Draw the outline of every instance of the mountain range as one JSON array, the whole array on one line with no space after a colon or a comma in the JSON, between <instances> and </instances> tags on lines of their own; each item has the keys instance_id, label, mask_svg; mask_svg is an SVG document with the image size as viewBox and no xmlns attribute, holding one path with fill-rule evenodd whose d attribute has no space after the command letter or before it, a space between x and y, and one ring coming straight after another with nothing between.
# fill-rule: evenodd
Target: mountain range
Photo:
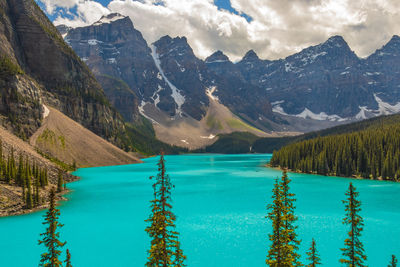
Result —
<instances>
[{"instance_id":1,"label":"mountain range","mask_svg":"<svg viewBox=\"0 0 400 267\"><path fill-rule=\"evenodd\" d=\"M63 25L57 26L66 41L83 61L87 64L103 87L108 98L127 121L133 122L142 115L152 121L158 137L166 142L189 147L188 138L196 146L203 145L201 136L209 136L236 131L247 131L251 128L257 128L252 132L262 136L278 136L286 132L306 132L381 115L400 112L400 83L399 76L400 38L396 35L385 45L367 58L359 58L351 49L341 36L333 36L323 43L304 49L298 53L279 60L261 60L253 50L248 51L240 61L232 62L222 51L218 51L203 60L196 57L186 38L165 36L149 45L128 17L114 13L103 17L92 25L76 28L70 28ZM213 109L214 103L232 113L228 120ZM173 136L166 137L170 131ZM210 111L215 115L210 118ZM235 122L230 121L233 117Z\"/></svg>"}]
</instances>

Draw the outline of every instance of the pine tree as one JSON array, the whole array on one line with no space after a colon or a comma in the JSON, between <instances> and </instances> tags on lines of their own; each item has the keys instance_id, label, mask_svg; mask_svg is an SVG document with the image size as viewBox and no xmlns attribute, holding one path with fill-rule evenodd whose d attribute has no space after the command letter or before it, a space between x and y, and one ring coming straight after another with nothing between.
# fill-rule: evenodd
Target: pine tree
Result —
<instances>
[{"instance_id":1,"label":"pine tree","mask_svg":"<svg viewBox=\"0 0 400 267\"><path fill-rule=\"evenodd\" d=\"M27 190L26 195L26 201L25 199L26 204L26 208L31 209L33 206L32 188L31 183L31 179L29 175L26 180L26 186Z\"/></svg>"},{"instance_id":2,"label":"pine tree","mask_svg":"<svg viewBox=\"0 0 400 267\"><path fill-rule=\"evenodd\" d=\"M36 177L35 180L35 187L34 185L35 191L35 205L38 206L40 205L40 182L39 177Z\"/></svg>"},{"instance_id":3,"label":"pine tree","mask_svg":"<svg viewBox=\"0 0 400 267\"><path fill-rule=\"evenodd\" d=\"M65 263L65 267L72 267L71 260L71 256L68 248L66 251L66 260L64 261Z\"/></svg>"},{"instance_id":4,"label":"pine tree","mask_svg":"<svg viewBox=\"0 0 400 267\"><path fill-rule=\"evenodd\" d=\"M186 266L184 260L185 262L186 257L183 253L182 249L180 247L180 243L178 239L178 233L175 233L177 237L175 241L174 239L174 243L173 246L175 251L174 255L174 259L172 263L172 266L175 267L184 267Z\"/></svg>"},{"instance_id":5,"label":"pine tree","mask_svg":"<svg viewBox=\"0 0 400 267\"><path fill-rule=\"evenodd\" d=\"M308 257L306 258L311 262L305 267L314 267L318 265L321 265L321 261L318 254L316 247L316 243L313 237L311 244L311 246L309 249L306 253Z\"/></svg>"},{"instance_id":6,"label":"pine tree","mask_svg":"<svg viewBox=\"0 0 400 267\"><path fill-rule=\"evenodd\" d=\"M8 173L9 175L8 182L11 183L11 180L16 180L16 165L14 155L14 148L11 149L11 154L9 160L9 164Z\"/></svg>"},{"instance_id":7,"label":"pine tree","mask_svg":"<svg viewBox=\"0 0 400 267\"><path fill-rule=\"evenodd\" d=\"M57 192L61 192L63 189L63 179L61 169L58 174L57 188Z\"/></svg>"},{"instance_id":8,"label":"pine tree","mask_svg":"<svg viewBox=\"0 0 400 267\"><path fill-rule=\"evenodd\" d=\"M149 254L146 266L153 267L153 266L162 267L169 267L174 261L180 263L176 266L183 266L185 257L182 252L179 245L177 246L176 240L177 240L179 233L174 231L176 218L172 211L171 198L171 190L173 186L171 183L170 178L166 173L164 156L162 153L158 165L158 173L153 184L154 198L151 202L152 213L146 221L150 224L145 230L149 235L151 239L151 246L148 252ZM151 179L155 177L150 177Z\"/></svg>"},{"instance_id":9,"label":"pine tree","mask_svg":"<svg viewBox=\"0 0 400 267\"><path fill-rule=\"evenodd\" d=\"M48 251L42 254L39 266L50 267L62 267L62 262L58 258L61 253L60 247L61 249L66 243L59 240L60 233L56 229L64 226L60 223L58 221L60 215L60 211L56 206L56 200L55 191L53 188L50 192L49 201L49 208L44 216L45 220L43 224L48 226L44 233L40 234L43 238L42 240L39 240L39 245L44 244L47 248Z\"/></svg>"},{"instance_id":10,"label":"pine tree","mask_svg":"<svg viewBox=\"0 0 400 267\"><path fill-rule=\"evenodd\" d=\"M16 178L16 183L20 186L22 186L22 178L24 170L23 157L21 153L19 156L18 170Z\"/></svg>"},{"instance_id":11,"label":"pine tree","mask_svg":"<svg viewBox=\"0 0 400 267\"><path fill-rule=\"evenodd\" d=\"M273 203L268 205L267 208L269 212L266 218L271 219L273 231L269 236L269 240L272 242L267 256L266 263L270 266L284 267L295 266L302 266L298 260L299 256L296 251L297 251L299 242L296 237L297 237L295 232L296 228L293 223L298 219L294 215L294 195L289 192L289 186L290 180L287 176L286 170L283 172L282 180L276 179L272 193Z\"/></svg>"},{"instance_id":12,"label":"pine tree","mask_svg":"<svg viewBox=\"0 0 400 267\"><path fill-rule=\"evenodd\" d=\"M343 220L343 224L350 226L350 230L348 233L348 237L345 241L345 247L341 249L344 258L340 259L340 262L349 266L356 267L361 267L365 266L364 262L367 258L364 252L363 244L359 239L364 226L363 219L359 214L361 210L361 202L357 199L359 194L354 186L350 182L349 188L345 195L347 196L347 200L344 201L346 214Z\"/></svg>"},{"instance_id":13,"label":"pine tree","mask_svg":"<svg viewBox=\"0 0 400 267\"><path fill-rule=\"evenodd\" d=\"M397 259L395 255L392 255L392 258L390 264L389 263L388 267L397 267Z\"/></svg>"},{"instance_id":14,"label":"pine tree","mask_svg":"<svg viewBox=\"0 0 400 267\"><path fill-rule=\"evenodd\" d=\"M284 223L283 225L284 231L289 237L288 249L284 252L283 257L287 259L288 263L292 264L296 266L301 266L301 263L299 261L300 256L297 252L300 242L297 238L296 230L297 226L294 225L297 220L297 216L294 215L295 206L294 203L296 200L293 193L290 193L290 189L289 185L291 181L288 176L286 170L283 170L283 174L281 180L280 186L282 195L283 209L283 219Z\"/></svg>"},{"instance_id":15,"label":"pine tree","mask_svg":"<svg viewBox=\"0 0 400 267\"><path fill-rule=\"evenodd\" d=\"M42 186L47 186L48 184L48 173L46 168L44 171L44 185Z\"/></svg>"},{"instance_id":16,"label":"pine tree","mask_svg":"<svg viewBox=\"0 0 400 267\"><path fill-rule=\"evenodd\" d=\"M273 203L268 205L267 208L270 211L266 217L272 221L272 226L273 230L272 234L269 234L269 239L272 243L268 252L266 263L270 266L281 266L283 261L282 257L283 243L287 240L283 240L282 233L282 227L283 221L282 216L283 204L281 198L281 193L280 186L278 178L276 178L273 190L272 189L273 196L272 194Z\"/></svg>"}]
</instances>

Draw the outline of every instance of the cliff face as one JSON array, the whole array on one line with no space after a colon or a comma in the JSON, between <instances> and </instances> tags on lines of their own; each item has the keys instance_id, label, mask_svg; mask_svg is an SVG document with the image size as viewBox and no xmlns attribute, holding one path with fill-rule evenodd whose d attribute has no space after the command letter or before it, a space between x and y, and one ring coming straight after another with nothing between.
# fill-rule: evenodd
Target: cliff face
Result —
<instances>
[{"instance_id":1,"label":"cliff face","mask_svg":"<svg viewBox=\"0 0 400 267\"><path fill-rule=\"evenodd\" d=\"M77 57L73 51L63 40L60 34L33 0L8 0L0 2L0 10L1 14L0 23L0 53L6 64L15 66L15 72L2 70L0 83L2 96L2 104L0 111L5 117L3 118L4 124L12 128L14 132L24 135L29 136L39 127L42 109L42 101L54 106L71 118L97 134L120 145L122 144L121 136L124 136L124 124L121 117L111 106L105 96L101 87L84 63Z\"/></svg>"},{"instance_id":2,"label":"cliff face","mask_svg":"<svg viewBox=\"0 0 400 267\"><path fill-rule=\"evenodd\" d=\"M167 88L168 92L163 92L164 96L157 101L157 106L162 110L170 114L174 114L175 110L175 104L171 96L171 91L166 83L162 80L153 59L151 50L148 46L141 33L135 29L130 18L117 14L111 14L102 18L92 25L69 30L65 38L68 43L85 62L95 75L105 90L107 96L124 117L128 121L133 122L138 120L139 111L137 106L141 103L140 99L146 102L155 102L155 95L159 88ZM124 87L124 90L114 90L110 84ZM63 27L58 26L59 30L62 31Z\"/></svg>"}]
</instances>

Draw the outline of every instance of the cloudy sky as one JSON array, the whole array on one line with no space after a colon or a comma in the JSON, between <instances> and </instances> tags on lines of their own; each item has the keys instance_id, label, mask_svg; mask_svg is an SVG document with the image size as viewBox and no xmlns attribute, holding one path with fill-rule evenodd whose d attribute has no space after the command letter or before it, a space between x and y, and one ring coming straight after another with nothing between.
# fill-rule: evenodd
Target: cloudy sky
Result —
<instances>
[{"instance_id":1,"label":"cloudy sky","mask_svg":"<svg viewBox=\"0 0 400 267\"><path fill-rule=\"evenodd\" d=\"M299 51L303 48L323 42L333 35L342 35L356 53L361 57L366 57L390 40L391 36L400 34L400 5L397 0L214 0L80 0L36 0L56 24L66 24L74 27L92 24L105 14L116 12L129 16L132 20L136 29L142 32L147 42L152 43L162 36L167 35L174 36L186 36L196 55L202 58L206 57L216 50L222 50L233 60L238 60L250 49L255 50L260 57L266 59L275 59L284 57Z\"/></svg>"}]
</instances>

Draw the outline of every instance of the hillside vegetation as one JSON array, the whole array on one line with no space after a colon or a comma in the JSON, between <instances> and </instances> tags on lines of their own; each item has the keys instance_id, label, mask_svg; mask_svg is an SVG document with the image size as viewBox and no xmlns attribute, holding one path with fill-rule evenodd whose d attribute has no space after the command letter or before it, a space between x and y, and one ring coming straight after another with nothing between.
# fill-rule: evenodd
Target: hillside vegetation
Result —
<instances>
[{"instance_id":1,"label":"hillside vegetation","mask_svg":"<svg viewBox=\"0 0 400 267\"><path fill-rule=\"evenodd\" d=\"M286 146L274 152L270 164L275 167L279 166L293 170L308 173L315 173L324 175L353 176L376 179L393 180L397 181L400 177L400 115L395 115L391 116L385 116L354 124L352 124L327 130L325 132L330 134L324 137L319 136L315 138L294 143Z\"/></svg>"}]
</instances>

